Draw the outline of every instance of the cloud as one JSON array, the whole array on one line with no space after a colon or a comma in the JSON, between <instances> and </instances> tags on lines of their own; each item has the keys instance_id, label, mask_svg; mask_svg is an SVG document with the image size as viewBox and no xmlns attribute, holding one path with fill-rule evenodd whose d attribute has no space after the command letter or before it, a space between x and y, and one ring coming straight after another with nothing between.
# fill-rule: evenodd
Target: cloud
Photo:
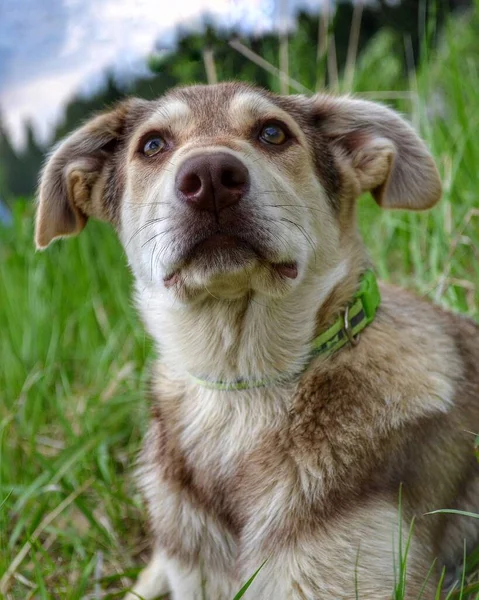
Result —
<instances>
[{"instance_id":1,"label":"cloud","mask_svg":"<svg viewBox=\"0 0 479 600\"><path fill-rule=\"evenodd\" d=\"M65 44L66 28L69 17L68 11L62 0L23 0L19 2L12 0L1 0L0 9L0 90L14 81L32 76L36 71L37 66L55 60L61 47Z\"/></svg>"},{"instance_id":2,"label":"cloud","mask_svg":"<svg viewBox=\"0 0 479 600\"><path fill-rule=\"evenodd\" d=\"M73 94L90 89L98 82L107 68L111 67L120 72L138 73L145 65L144 59L154 48L156 42L169 47L173 42L175 29L179 24L193 26L201 24L201 15L207 13L224 25L254 32L271 28L278 22L278 5L276 0L40 0L1 0L0 29L0 106L5 120L17 143L21 141L24 120L31 119L43 140L59 116L64 105ZM296 0L289 3L290 12L300 4L311 8L318 7L320 0Z\"/></svg>"}]
</instances>

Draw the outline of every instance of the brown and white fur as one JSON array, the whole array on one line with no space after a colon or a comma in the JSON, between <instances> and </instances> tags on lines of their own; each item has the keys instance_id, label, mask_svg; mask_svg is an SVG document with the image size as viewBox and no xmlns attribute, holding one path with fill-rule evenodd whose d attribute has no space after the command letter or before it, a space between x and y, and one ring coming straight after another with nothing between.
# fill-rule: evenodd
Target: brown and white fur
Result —
<instances>
[{"instance_id":1,"label":"brown and white fur","mask_svg":"<svg viewBox=\"0 0 479 600\"><path fill-rule=\"evenodd\" d=\"M479 510L479 469L474 457L472 431L479 432L479 329L472 321L446 312L391 285L382 285L382 303L375 320L361 335L359 345L308 362L309 343L345 310L369 261L355 225L356 198L368 190L383 208L427 209L440 198L440 182L432 158L413 130L393 111L373 103L324 95L282 97L235 83L176 89L153 103L132 98L92 120L60 144L49 159L41 180L36 228L36 246L45 247L55 238L79 233L90 215L113 223L124 246L136 283L136 300L146 326L159 349L151 389L151 422L142 453L138 479L147 503L153 536L154 554L129 597L150 599L169 591L173 600L231 600L244 582L265 563L244 598L259 600L345 599L381 600L391 597L397 575L399 537L405 546L413 518L415 523L408 559L406 598L417 598L434 559L437 565L424 589L424 599L433 598L440 567L460 561L465 538L469 549L478 538L477 522L463 517L424 514L440 508ZM182 171L195 159L207 170L220 152L222 160L240 162L248 180L230 205L219 205L215 187L201 208L179 189ZM240 391L211 390L197 384L190 374L215 380L264 379L292 375L291 381ZM270 123L286 132L284 143L268 144L260 132ZM156 136L165 144L154 156L145 155L145 145ZM402 484L402 521L398 519L398 493Z\"/></svg>"}]
</instances>

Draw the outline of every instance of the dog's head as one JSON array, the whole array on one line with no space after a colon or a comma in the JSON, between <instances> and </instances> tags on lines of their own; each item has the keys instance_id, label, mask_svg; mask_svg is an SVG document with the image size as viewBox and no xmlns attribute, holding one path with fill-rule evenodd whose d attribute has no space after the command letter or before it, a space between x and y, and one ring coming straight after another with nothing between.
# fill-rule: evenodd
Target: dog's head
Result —
<instances>
[{"instance_id":1,"label":"dog's head","mask_svg":"<svg viewBox=\"0 0 479 600\"><path fill-rule=\"evenodd\" d=\"M397 114L383 106L365 101L321 95L310 98L299 96L281 97L239 83L178 88L156 101L128 100L84 125L56 148L45 167L41 181L36 228L36 246L44 248L55 238L80 233L90 215L111 222L117 229L137 279L147 287L186 301L206 293L237 297L255 290L272 296L287 293L311 271L320 271L336 264L355 235L354 220L355 199L368 190L383 208L426 209L440 198L440 182L433 160L421 140Z\"/></svg>"}]
</instances>

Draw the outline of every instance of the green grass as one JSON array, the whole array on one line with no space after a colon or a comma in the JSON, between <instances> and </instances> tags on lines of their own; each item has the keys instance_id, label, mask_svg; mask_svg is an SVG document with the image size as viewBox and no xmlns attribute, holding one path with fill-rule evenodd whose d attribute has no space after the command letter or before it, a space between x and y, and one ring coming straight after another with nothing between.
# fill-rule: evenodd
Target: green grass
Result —
<instances>
[{"instance_id":1,"label":"green grass","mask_svg":"<svg viewBox=\"0 0 479 600\"><path fill-rule=\"evenodd\" d=\"M25 598L30 587L39 587L34 597L81 598L90 586L96 568L103 561L102 576L116 576L140 563L138 553L147 545L141 530L143 519L140 503L129 475L145 424L146 410L143 394L145 367L151 347L137 319L129 298L129 277L121 249L111 231L99 224L90 224L85 235L40 254L34 252L31 240L32 205L23 208L19 204L13 229L3 232L0 247L0 357L0 395L0 578L27 542L32 546L17 570L27 579L14 582L11 598ZM69 502L53 521L45 526L45 521L67 497ZM117 578L118 588L129 581Z\"/></svg>"},{"instance_id":2,"label":"green grass","mask_svg":"<svg viewBox=\"0 0 479 600\"><path fill-rule=\"evenodd\" d=\"M148 416L143 390L153 350L130 302L130 278L122 251L112 232L103 224L91 223L79 238L54 245L45 253L35 253L32 242L32 204L17 203L13 228L0 231L0 578L14 567L5 598L12 600L30 598L73 600L88 597L115 598L134 578L148 549L143 507L130 475ZM403 86L411 91L411 99L395 102L418 123L437 160L445 186L443 201L428 214L384 213L368 198L360 202L360 227L381 276L407 286L451 309L479 317L479 114L476 103L479 86L479 20L476 15L451 22L438 53L427 57L416 77ZM355 90L383 91L382 80L389 86L387 52L387 35L381 35L357 64ZM403 572L394 595L395 600L403 599L408 577ZM456 597L479 599L479 590L472 588Z\"/></svg>"}]
</instances>

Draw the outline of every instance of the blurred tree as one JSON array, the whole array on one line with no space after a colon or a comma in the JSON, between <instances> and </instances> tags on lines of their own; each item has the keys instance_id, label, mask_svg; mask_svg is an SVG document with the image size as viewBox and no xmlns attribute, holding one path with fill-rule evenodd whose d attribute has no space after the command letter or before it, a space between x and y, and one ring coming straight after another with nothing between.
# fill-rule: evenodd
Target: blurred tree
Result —
<instances>
[{"instance_id":1,"label":"blurred tree","mask_svg":"<svg viewBox=\"0 0 479 600\"><path fill-rule=\"evenodd\" d=\"M37 141L33 127L31 123L27 122L25 126L25 137L26 141L24 146L21 151L16 151L11 142L6 130L0 120L0 197L4 199L7 203L14 198L31 196L36 186L39 171L40 171L45 151L44 147Z\"/></svg>"},{"instance_id":2,"label":"blurred tree","mask_svg":"<svg viewBox=\"0 0 479 600\"><path fill-rule=\"evenodd\" d=\"M363 91L373 84L377 91L403 89L406 84L405 74L417 64L421 54L436 44L438 33L449 11L469 5L472 0L379 0L375 3L339 0L334 13L326 19L324 15L312 14L303 11L298 13L294 30L289 36L289 75L311 91L325 85L336 89L338 78L342 83L341 90L348 91L354 83L354 90ZM249 81L279 93L280 85L278 78L241 54L229 45L229 41L238 37L234 31L214 27L211 21L206 18L202 32L179 29L176 48L151 56L148 64L152 76L139 78L127 84L120 85L111 72L107 74L104 86L89 96L75 96L66 106L63 118L53 133L52 142L62 138L93 113L104 109L128 94L150 99L157 97L173 86L195 83L205 83L214 76L220 81L235 80ZM32 194L44 151L37 141L30 123L26 125L27 146L17 155L0 123L0 193L7 197ZM240 42L275 68L279 68L279 40L276 31L257 36L242 36ZM323 56L319 51L322 47L327 49ZM375 44L369 44L374 36Z\"/></svg>"},{"instance_id":3,"label":"blurred tree","mask_svg":"<svg viewBox=\"0 0 479 600\"><path fill-rule=\"evenodd\" d=\"M125 93L117 83L113 74L110 71L106 76L105 84L92 95L88 96L76 96L67 104L63 118L56 128L53 137L55 141L62 138L74 128L78 126L87 116L104 109L113 104L122 97Z\"/></svg>"},{"instance_id":4,"label":"blurred tree","mask_svg":"<svg viewBox=\"0 0 479 600\"><path fill-rule=\"evenodd\" d=\"M21 196L27 196L31 195L37 184L38 176L43 160L45 150L38 142L31 122L26 122L26 144L24 149L18 157L19 159L21 177L17 177L15 181L15 187L14 194Z\"/></svg>"},{"instance_id":5,"label":"blurred tree","mask_svg":"<svg viewBox=\"0 0 479 600\"><path fill-rule=\"evenodd\" d=\"M17 155L12 145L7 132L0 119L0 196L8 203L17 193L17 180L21 179L21 170L20 159Z\"/></svg>"},{"instance_id":6,"label":"blurred tree","mask_svg":"<svg viewBox=\"0 0 479 600\"><path fill-rule=\"evenodd\" d=\"M6 166L6 150L5 146L6 142L6 133L3 128L1 113L0 115L0 199L6 195L6 179L7 175Z\"/></svg>"}]
</instances>

